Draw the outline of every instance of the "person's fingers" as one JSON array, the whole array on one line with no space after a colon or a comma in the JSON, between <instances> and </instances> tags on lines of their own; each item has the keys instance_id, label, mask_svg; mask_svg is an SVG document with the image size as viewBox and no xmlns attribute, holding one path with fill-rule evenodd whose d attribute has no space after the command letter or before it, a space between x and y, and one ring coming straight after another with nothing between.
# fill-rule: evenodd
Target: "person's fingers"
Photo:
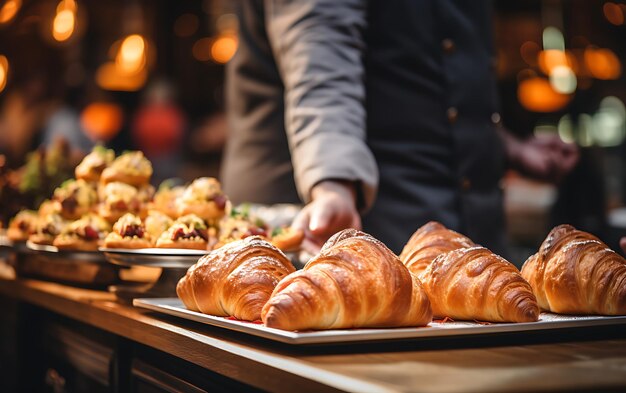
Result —
<instances>
[{"instance_id":1,"label":"person's fingers","mask_svg":"<svg viewBox=\"0 0 626 393\"><path fill-rule=\"evenodd\" d=\"M321 249L321 245L317 242L315 242L310 239L305 238L301 244L301 249L312 255L317 255Z\"/></svg>"},{"instance_id":2,"label":"person's fingers","mask_svg":"<svg viewBox=\"0 0 626 393\"><path fill-rule=\"evenodd\" d=\"M326 205L311 209L309 225L309 230L315 235L321 235L327 232L335 214L335 209L329 205Z\"/></svg>"},{"instance_id":3,"label":"person's fingers","mask_svg":"<svg viewBox=\"0 0 626 393\"><path fill-rule=\"evenodd\" d=\"M294 219L291 225L292 228L302 230L306 234L308 231L309 227L310 215L310 211L308 207L304 207L297 215Z\"/></svg>"},{"instance_id":4,"label":"person's fingers","mask_svg":"<svg viewBox=\"0 0 626 393\"><path fill-rule=\"evenodd\" d=\"M352 218L352 220L350 224L350 228L353 228L358 230L362 230L362 224L361 220L360 215L356 214L354 214Z\"/></svg>"}]
</instances>

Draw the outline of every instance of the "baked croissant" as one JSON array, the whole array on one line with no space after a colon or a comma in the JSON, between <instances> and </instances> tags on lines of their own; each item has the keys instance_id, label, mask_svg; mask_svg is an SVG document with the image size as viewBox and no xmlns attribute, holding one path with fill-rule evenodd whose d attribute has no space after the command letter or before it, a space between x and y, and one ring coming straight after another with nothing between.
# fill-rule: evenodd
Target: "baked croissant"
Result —
<instances>
[{"instance_id":1,"label":"baked croissant","mask_svg":"<svg viewBox=\"0 0 626 393\"><path fill-rule=\"evenodd\" d=\"M437 256L459 248L472 247L475 245L470 239L454 231L447 228L438 222L432 221L419 228L411 237L403 249L400 255L400 259L414 275L421 275L426 268Z\"/></svg>"},{"instance_id":2,"label":"baked croissant","mask_svg":"<svg viewBox=\"0 0 626 393\"><path fill-rule=\"evenodd\" d=\"M268 302L263 308L262 319L266 326L287 330L330 329L361 327L383 327L422 326L428 324L432 318L430 303L419 281L384 244L367 234L351 229L347 229L336 234L328 240L318 255L309 261L303 270L293 273L282 280L277 286Z\"/></svg>"},{"instance_id":3,"label":"baked croissant","mask_svg":"<svg viewBox=\"0 0 626 393\"><path fill-rule=\"evenodd\" d=\"M282 278L296 270L284 254L268 242L257 236L253 236L227 244L223 247L204 256L194 265L190 267L186 274L178 283L176 288L177 294L188 309L216 316L232 316L238 319L251 321L260 320L262 308L269 298L274 288Z\"/></svg>"},{"instance_id":4,"label":"baked croissant","mask_svg":"<svg viewBox=\"0 0 626 393\"><path fill-rule=\"evenodd\" d=\"M524 280L515 266L487 249L482 247L470 247L451 251L436 258L425 270L420 278L431 302L434 315L438 317L447 317L460 320L475 320L495 322L537 322L540 311L535 297L529 284Z\"/></svg>"},{"instance_id":5,"label":"baked croissant","mask_svg":"<svg viewBox=\"0 0 626 393\"><path fill-rule=\"evenodd\" d=\"M530 284L542 309L557 313L576 314L626 315L626 260L593 235L576 229L569 225L561 225L554 228L542 244L538 252L530 257L523 266L522 275Z\"/></svg>"}]
</instances>

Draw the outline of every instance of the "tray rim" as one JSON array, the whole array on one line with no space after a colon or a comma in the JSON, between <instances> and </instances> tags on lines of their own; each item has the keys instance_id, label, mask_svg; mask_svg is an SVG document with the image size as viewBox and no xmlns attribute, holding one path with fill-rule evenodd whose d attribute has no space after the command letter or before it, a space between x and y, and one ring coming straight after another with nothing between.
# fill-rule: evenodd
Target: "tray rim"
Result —
<instances>
[{"instance_id":1,"label":"tray rim","mask_svg":"<svg viewBox=\"0 0 626 393\"><path fill-rule=\"evenodd\" d=\"M104 253L119 254L127 254L140 256L153 257L166 256L199 257L204 256L212 251L206 250L185 249L175 248L143 248L135 249L113 248L101 247L97 250Z\"/></svg>"},{"instance_id":2,"label":"tray rim","mask_svg":"<svg viewBox=\"0 0 626 393\"><path fill-rule=\"evenodd\" d=\"M296 345L319 344L347 344L374 341L397 340L409 340L430 338L457 337L471 335L498 334L505 333L562 329L576 327L602 326L626 324L626 316L583 316L561 315L549 313L542 313L543 316L568 318L564 320L545 320L536 322L520 323L503 323L484 325L473 322L460 321L453 326L442 327L438 322L432 322L426 327L345 329L304 332L295 332L266 327L261 324L232 320L222 317L218 317L187 310L178 298L137 298L133 300L133 306L201 323L284 343ZM175 302L177 305L158 304L164 302Z\"/></svg>"},{"instance_id":3,"label":"tray rim","mask_svg":"<svg viewBox=\"0 0 626 393\"><path fill-rule=\"evenodd\" d=\"M58 257L65 257L77 259L84 259L89 262L105 263L106 261L103 253L99 251L75 250L61 250L54 246L50 245L42 245L34 243L30 240L26 240L25 246L27 250L49 256Z\"/></svg>"}]
</instances>

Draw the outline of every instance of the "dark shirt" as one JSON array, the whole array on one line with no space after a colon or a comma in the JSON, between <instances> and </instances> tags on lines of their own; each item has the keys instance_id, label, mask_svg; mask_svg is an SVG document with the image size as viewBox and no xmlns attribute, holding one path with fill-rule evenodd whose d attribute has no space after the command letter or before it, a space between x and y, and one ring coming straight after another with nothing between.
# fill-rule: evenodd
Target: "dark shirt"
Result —
<instances>
[{"instance_id":1,"label":"dark shirt","mask_svg":"<svg viewBox=\"0 0 626 393\"><path fill-rule=\"evenodd\" d=\"M437 220L468 235L476 242L503 253L503 227L502 198L499 182L503 168L502 150L492 119L498 119L491 31L491 7L488 1L405 0L389 1L242 1L240 13L240 47L228 70L228 107L232 129L222 175L226 192L235 200L268 203L308 201L310 187L328 177L359 181L365 204L364 228L398 253L415 229L429 220Z\"/></svg>"}]
</instances>

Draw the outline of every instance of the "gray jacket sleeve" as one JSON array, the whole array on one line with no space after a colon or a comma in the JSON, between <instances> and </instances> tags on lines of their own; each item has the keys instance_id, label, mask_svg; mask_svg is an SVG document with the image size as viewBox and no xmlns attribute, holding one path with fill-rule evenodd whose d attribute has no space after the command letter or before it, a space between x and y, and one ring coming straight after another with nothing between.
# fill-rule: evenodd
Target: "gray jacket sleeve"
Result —
<instances>
[{"instance_id":1,"label":"gray jacket sleeve","mask_svg":"<svg viewBox=\"0 0 626 393\"><path fill-rule=\"evenodd\" d=\"M362 0L265 0L266 10L266 27L269 39L285 88L285 122L298 192L305 202L310 201L310 189L321 180L338 179L354 181L360 184L366 210L373 202L378 184L378 169L374 158L366 143L365 114L364 105L365 93L362 57L365 47L362 34L366 23L366 2Z\"/></svg>"}]
</instances>

